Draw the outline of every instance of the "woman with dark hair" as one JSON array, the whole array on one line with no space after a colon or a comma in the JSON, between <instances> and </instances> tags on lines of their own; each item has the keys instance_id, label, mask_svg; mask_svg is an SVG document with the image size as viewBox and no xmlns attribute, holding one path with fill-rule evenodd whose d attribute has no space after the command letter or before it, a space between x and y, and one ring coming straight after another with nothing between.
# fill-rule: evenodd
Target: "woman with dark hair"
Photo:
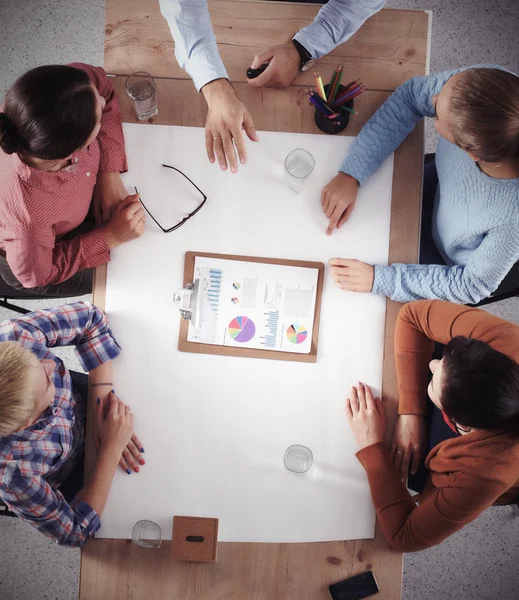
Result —
<instances>
[{"instance_id":1,"label":"woman with dark hair","mask_svg":"<svg viewBox=\"0 0 519 600\"><path fill-rule=\"evenodd\" d=\"M483 311L440 301L418 301L405 305L400 311L395 332L395 355L399 395L398 418L390 448L386 446L384 409L380 400L374 399L369 387L362 383L353 388L346 404L347 417L360 449L357 456L367 473L373 500L381 527L394 549L405 552L417 551L436 545L474 519L490 505L519 502L519 327ZM446 346L441 360L431 360L435 342ZM426 476L420 481L417 471L425 447L429 450L423 467ZM412 498L403 482L407 478L410 465L409 487L421 494ZM432 403L426 401L426 389ZM429 383L429 368L433 375Z\"/></svg>"},{"instance_id":2,"label":"woman with dark hair","mask_svg":"<svg viewBox=\"0 0 519 600\"><path fill-rule=\"evenodd\" d=\"M52 65L35 68L19 78L7 93L4 106L0 108L0 276L13 287L40 294L62 296L91 292L92 268L109 262L111 248L142 235L145 221L144 211L136 195L128 196L120 176L127 166L119 108L110 82L102 68L77 63L68 66Z\"/></svg>"}]
</instances>

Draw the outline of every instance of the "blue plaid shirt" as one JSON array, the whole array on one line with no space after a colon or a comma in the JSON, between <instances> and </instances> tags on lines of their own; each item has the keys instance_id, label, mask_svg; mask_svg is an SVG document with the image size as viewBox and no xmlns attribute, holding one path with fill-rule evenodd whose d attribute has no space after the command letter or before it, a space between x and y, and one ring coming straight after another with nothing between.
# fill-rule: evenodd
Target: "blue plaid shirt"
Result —
<instances>
[{"instance_id":1,"label":"blue plaid shirt","mask_svg":"<svg viewBox=\"0 0 519 600\"><path fill-rule=\"evenodd\" d=\"M85 405L79 394L73 394L71 377L61 360L49 350L55 346L74 345L80 361L85 371L89 371L117 357L121 351L113 337L104 314L93 305L81 301L52 309L35 312L0 324L0 342L16 341L33 352L40 359L51 359L56 363L52 378L56 389L53 404L43 412L36 422L27 428L0 439L0 497L12 511L58 543L70 546L81 546L100 526L100 517L88 504L76 497L70 504L64 498L58 488L74 468L84 449L85 423Z\"/></svg>"}]
</instances>

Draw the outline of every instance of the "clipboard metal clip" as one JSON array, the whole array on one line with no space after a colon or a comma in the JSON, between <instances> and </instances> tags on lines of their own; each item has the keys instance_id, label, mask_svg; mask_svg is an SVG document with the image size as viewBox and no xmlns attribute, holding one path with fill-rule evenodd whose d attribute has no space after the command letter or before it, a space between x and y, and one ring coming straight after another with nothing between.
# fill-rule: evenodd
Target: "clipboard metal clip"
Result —
<instances>
[{"instance_id":1,"label":"clipboard metal clip","mask_svg":"<svg viewBox=\"0 0 519 600\"><path fill-rule=\"evenodd\" d=\"M200 284L200 279L196 279L193 283L189 283L174 293L174 304L179 310L183 318L190 321L196 327L198 327L200 322L201 294L203 290L202 286Z\"/></svg>"}]
</instances>

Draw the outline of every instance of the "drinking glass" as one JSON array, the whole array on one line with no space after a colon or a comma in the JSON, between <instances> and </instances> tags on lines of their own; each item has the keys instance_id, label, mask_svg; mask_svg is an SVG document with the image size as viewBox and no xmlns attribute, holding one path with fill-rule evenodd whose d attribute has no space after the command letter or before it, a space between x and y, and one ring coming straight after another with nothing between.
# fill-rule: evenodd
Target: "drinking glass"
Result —
<instances>
[{"instance_id":1,"label":"drinking glass","mask_svg":"<svg viewBox=\"0 0 519 600\"><path fill-rule=\"evenodd\" d=\"M286 184L297 193L300 193L304 188L308 178L315 166L315 161L313 157L310 153L303 149L298 148L289 153L285 160L285 164L284 179Z\"/></svg>"},{"instance_id":2,"label":"drinking glass","mask_svg":"<svg viewBox=\"0 0 519 600\"><path fill-rule=\"evenodd\" d=\"M147 72L142 71L134 73L127 78L126 83L126 91L133 102L136 110L138 120L146 120L158 113L157 103L155 94L156 88L154 80Z\"/></svg>"},{"instance_id":3,"label":"drinking glass","mask_svg":"<svg viewBox=\"0 0 519 600\"><path fill-rule=\"evenodd\" d=\"M137 545L144 548L153 548L161 546L161 530L159 525L154 522L147 520L141 520L136 523L132 531L132 541Z\"/></svg>"},{"instance_id":4,"label":"drinking glass","mask_svg":"<svg viewBox=\"0 0 519 600\"><path fill-rule=\"evenodd\" d=\"M287 448L284 458L285 467L290 471L296 473L306 473L310 468L313 461L313 455L310 449L302 445L293 445Z\"/></svg>"}]
</instances>

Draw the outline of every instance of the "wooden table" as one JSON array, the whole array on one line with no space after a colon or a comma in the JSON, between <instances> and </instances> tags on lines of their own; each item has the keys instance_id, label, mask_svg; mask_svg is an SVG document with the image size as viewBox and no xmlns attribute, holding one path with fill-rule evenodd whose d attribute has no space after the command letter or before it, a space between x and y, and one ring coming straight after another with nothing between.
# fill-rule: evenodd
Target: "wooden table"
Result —
<instances>
[{"instance_id":1,"label":"wooden table","mask_svg":"<svg viewBox=\"0 0 519 600\"><path fill-rule=\"evenodd\" d=\"M91 539L82 551L80 586L80 600L221 600L235 598L239 600L324 600L328 598L327 585L368 569L375 571L380 589L379 600L397 600L401 598L402 555L392 550L377 526L376 537L372 540L301 544L220 543L217 564L175 563L170 559L170 542L163 542L161 549L151 551L139 548L127 540ZM318 133L302 86L310 82L303 73L287 91L251 88L245 81L245 71L255 53L264 47L289 40L294 33L313 19L319 7L315 5L260 1L210 0L209 5L221 54L237 93L250 111L257 129L284 132ZM116 76L114 82L124 122L136 122L133 107L124 90L124 76L139 70L148 70L157 80L157 95L160 111L153 123L203 127L205 120L205 102L186 75L176 64L173 54L174 46L165 20L161 17L157 0L106 0L105 69ZM355 101L358 113L344 133L353 136L397 86L411 76L425 74L429 15L423 11L383 10L368 21L354 37L319 62L319 71L328 78L336 64L343 63L347 72L361 76L368 90ZM423 128L420 124L395 153L389 257L390 262L415 262L418 254L423 150ZM393 355L393 330L400 305L388 300L386 319L383 388L391 430L396 416L397 394ZM93 301L103 309L105 299L106 271L106 267L96 270Z\"/></svg>"}]
</instances>

